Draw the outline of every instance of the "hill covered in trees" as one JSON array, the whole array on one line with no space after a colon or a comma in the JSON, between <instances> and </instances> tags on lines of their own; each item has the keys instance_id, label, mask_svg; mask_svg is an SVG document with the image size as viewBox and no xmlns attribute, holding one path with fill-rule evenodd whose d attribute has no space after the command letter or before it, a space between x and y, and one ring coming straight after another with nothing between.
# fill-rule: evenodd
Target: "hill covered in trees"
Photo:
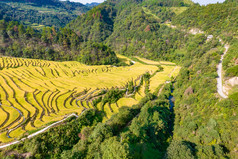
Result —
<instances>
[{"instance_id":1,"label":"hill covered in trees","mask_svg":"<svg viewBox=\"0 0 238 159\"><path fill-rule=\"evenodd\" d=\"M9 56L18 57L39 59L59 61L79 61L86 64L92 65L109 64L113 64L115 65L119 62L114 52L104 44L99 44L91 42L84 43L82 37L71 30L70 29L62 28L58 31L53 27L43 28L42 32L38 32L31 27L25 27L21 23L12 21L8 22L4 21L0 21L0 26L1 32L0 37L1 41L0 46L0 54L3 56Z\"/></svg>"},{"instance_id":2,"label":"hill covered in trees","mask_svg":"<svg viewBox=\"0 0 238 159\"><path fill-rule=\"evenodd\" d=\"M119 53L130 56L139 61L135 56L144 57L155 60L167 60L174 61L182 67L177 79L172 79L172 83L166 84L161 92L153 93L149 92L149 86L145 88L146 96L138 103L129 108L126 103L124 107L120 108L119 112L105 121L102 120L103 112L90 110L79 118L23 143L9 148L9 151L15 150L19 153L29 152L36 158L139 158L166 158L170 159L185 158L191 159L198 158L237 158L238 144L237 129L238 119L237 91L230 92L229 98L222 99L217 92L217 66L224 51L224 44L228 43L230 47L223 63L225 77L237 77L237 13L237 1L229 0L222 4L214 4L206 6L200 6L189 1L175 0L108 0L69 23L66 28L73 29L76 34L80 36L83 42L91 44L95 42L106 44ZM111 91L109 97L115 97L120 96L117 91ZM145 83L149 83L151 77L148 73L145 77ZM90 61L93 57L92 51L85 60ZM98 45L91 45L96 48L111 49ZM199 33L191 32L191 29L201 29ZM2 156L6 156L8 150L2 152ZM213 35L212 39L208 39L208 35ZM175 101L173 106L171 98Z\"/></svg>"},{"instance_id":3,"label":"hill covered in trees","mask_svg":"<svg viewBox=\"0 0 238 159\"><path fill-rule=\"evenodd\" d=\"M181 14L172 20L172 24L175 25L181 29L185 29L188 30L194 28L198 28L203 31L208 35L213 35L217 37L221 40L226 44L230 46L228 52L225 56L223 62L224 76L226 80L223 82L227 85L229 78L233 78L238 76L238 53L237 55L238 49L237 45L238 43L238 38L237 40L238 32L237 33L238 25L238 1L227 0L222 4L211 4L207 6L203 6L195 5L191 7ZM237 87L233 87L231 91L230 90L230 95L235 94L237 95L238 89Z\"/></svg>"},{"instance_id":4,"label":"hill covered in trees","mask_svg":"<svg viewBox=\"0 0 238 159\"><path fill-rule=\"evenodd\" d=\"M77 16L82 14L89 10L90 9L86 6L80 3L72 2L68 1L50 0L0 0L0 20L3 19L10 21L14 20L15 21L20 21L26 25L30 25L36 27L34 28L40 29L44 27L45 26L53 26L57 28L63 27L72 20L76 18Z\"/></svg>"},{"instance_id":5,"label":"hill covered in trees","mask_svg":"<svg viewBox=\"0 0 238 159\"><path fill-rule=\"evenodd\" d=\"M176 34L177 31L166 26L165 23L171 20L172 17L176 16L177 11L183 10L194 3L187 1L178 0L162 1L147 1L133 0L127 1L121 0L123 1L107 1L91 10L84 15L80 16L66 26L80 33L85 41L95 41L100 42L104 41L116 51L125 55L138 55L149 58L158 59L173 60L165 55L170 50L180 46L179 41L183 41L184 36L178 35L183 33Z\"/></svg>"}]
</instances>

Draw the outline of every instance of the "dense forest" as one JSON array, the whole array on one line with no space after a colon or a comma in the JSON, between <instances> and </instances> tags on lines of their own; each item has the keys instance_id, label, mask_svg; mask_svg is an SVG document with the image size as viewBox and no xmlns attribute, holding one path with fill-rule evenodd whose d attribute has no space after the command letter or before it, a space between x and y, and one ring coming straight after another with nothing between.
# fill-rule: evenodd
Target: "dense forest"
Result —
<instances>
[{"instance_id":1,"label":"dense forest","mask_svg":"<svg viewBox=\"0 0 238 159\"><path fill-rule=\"evenodd\" d=\"M80 16L66 26L82 34L84 41L95 41L100 42L104 41L117 52L128 56L137 55L153 59L175 60L172 56L167 54L182 46L180 45L184 40L184 33L173 29L164 24L166 21L170 21L175 15L174 8L185 7L191 5L191 2L185 3L182 1L143 1L130 0L132 1L107 1L91 10L84 15Z\"/></svg>"},{"instance_id":2,"label":"dense forest","mask_svg":"<svg viewBox=\"0 0 238 159\"><path fill-rule=\"evenodd\" d=\"M211 4L207 6L204 6L194 5L186 10L186 11L174 18L172 22L173 24L178 25L186 29L194 27L198 28L208 33L208 34L212 34L218 36L220 36L223 40L227 40L229 41L233 38L237 36L237 31L238 21L237 17L238 13L237 7L238 8L237 2L230 2L226 1L225 3L221 4Z\"/></svg>"},{"instance_id":3,"label":"dense forest","mask_svg":"<svg viewBox=\"0 0 238 159\"><path fill-rule=\"evenodd\" d=\"M230 48L224 58L223 68L225 72L225 78L237 77L237 53L238 49L237 32L237 20L238 14L237 1L228 0L222 4L213 4L206 6L200 6L189 1L173 0L161 0L157 1L151 0L108 0L72 21L64 28L56 32L54 28L45 28L40 34L29 27L25 28L17 22L1 22L3 46L9 44L1 49L1 54L21 57L40 58L54 60L78 60L87 64L110 64L118 62L113 51L129 56L138 56L156 60L165 60L174 61L182 67L179 76L172 83L165 85L164 90L158 95L147 92L145 97L138 104L131 107L121 107L119 112L106 121L102 123L103 112L95 110L88 110L76 120L70 120L64 124L25 142L11 147L0 154L6 158L13 158L18 155L6 156L8 150L15 150L20 154L30 152L33 158L62 158L66 159L85 158L164 158L169 159L186 158L190 159L203 158L237 158L238 144L237 130L238 116L237 90L231 93L227 99L221 99L217 92L217 66L224 51L224 43L229 44ZM113 89L106 100L122 95ZM195 27L205 32L194 35L188 32ZM39 50L48 47L47 51L27 51L27 49L35 49L40 42ZM169 99L172 95L174 99L174 107L171 107ZM18 40L20 36L26 39L24 44ZM213 39L207 40L208 35L213 35ZM54 53L49 53L50 49ZM147 81L150 78L148 74Z\"/></svg>"},{"instance_id":4,"label":"dense forest","mask_svg":"<svg viewBox=\"0 0 238 159\"><path fill-rule=\"evenodd\" d=\"M53 26L57 28L63 27L72 20L76 18L79 15L84 13L88 11L89 9L88 7L80 3L70 2L70 1L48 0L13 0L0 0L0 20L12 21L12 20L16 21L20 21L26 25L29 25L34 27L37 29L41 29L45 26Z\"/></svg>"},{"instance_id":5,"label":"dense forest","mask_svg":"<svg viewBox=\"0 0 238 159\"><path fill-rule=\"evenodd\" d=\"M237 76L238 69L237 64L237 38L236 38L238 34L237 30L238 28L238 6L237 1L227 1L222 4L213 4L206 6L204 6L194 5L178 16L174 18L172 22L173 24L185 29L198 28L204 31L208 34L210 34L218 36L227 42L231 45L231 48L229 49L229 53L226 55L224 63L224 68L226 71L226 76Z\"/></svg>"},{"instance_id":6,"label":"dense forest","mask_svg":"<svg viewBox=\"0 0 238 159\"><path fill-rule=\"evenodd\" d=\"M82 37L71 30L66 28L62 28L58 31L53 27L43 28L42 32L38 32L32 28L28 26L27 28L18 22L11 21L9 22L4 21L0 21L0 26L1 30L0 37L1 41L0 46L0 54L4 56L8 56L30 58L41 59L59 61L73 61L71 60L79 61L86 64L93 64L97 65L102 64L112 64L117 65L118 61L114 51L113 51L105 45L91 42L83 43Z\"/></svg>"}]
</instances>

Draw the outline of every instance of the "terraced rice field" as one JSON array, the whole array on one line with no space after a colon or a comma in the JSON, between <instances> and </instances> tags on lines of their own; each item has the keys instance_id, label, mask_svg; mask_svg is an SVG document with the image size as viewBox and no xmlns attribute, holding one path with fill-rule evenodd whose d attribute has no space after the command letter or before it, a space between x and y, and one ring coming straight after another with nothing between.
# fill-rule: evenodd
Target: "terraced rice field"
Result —
<instances>
[{"instance_id":1,"label":"terraced rice field","mask_svg":"<svg viewBox=\"0 0 238 159\"><path fill-rule=\"evenodd\" d=\"M178 67L172 66L166 66L165 68L164 66L164 70L163 72L159 72L154 76L150 79L150 91L153 92L155 91L158 86L158 85L162 84L166 81L169 81L171 77L176 77L179 72L180 68L181 67L176 66ZM169 75L168 73L169 71Z\"/></svg>"},{"instance_id":2,"label":"terraced rice field","mask_svg":"<svg viewBox=\"0 0 238 159\"><path fill-rule=\"evenodd\" d=\"M134 96L125 95L115 103L111 104L107 103L102 108L100 103L94 105L93 101L98 98L103 96L102 91L107 92L109 89L114 88L126 89L126 85L129 81L133 81L137 86L140 82L141 76L147 72L153 74L158 70L157 66L152 64L148 65L137 62L133 65L124 67L104 66L89 66L76 62L58 62L30 59L4 57L0 57L0 140L0 144L16 139L30 131L42 128L47 124L54 121L57 121L65 117L66 115L74 112L79 114L85 109L91 108L104 110L107 118L116 113L121 106L131 106L136 103L145 96L144 90L144 82L137 92L133 92ZM155 74L151 80L150 88L153 93L155 88L169 78L171 73L177 74L179 70L175 71L174 72L175 66L164 66L164 71ZM119 58L124 59L127 63L131 59L119 55Z\"/></svg>"},{"instance_id":3,"label":"terraced rice field","mask_svg":"<svg viewBox=\"0 0 238 159\"><path fill-rule=\"evenodd\" d=\"M147 64L152 65L176 65L174 63L167 61L154 61L143 58L136 56L137 59Z\"/></svg>"}]
</instances>

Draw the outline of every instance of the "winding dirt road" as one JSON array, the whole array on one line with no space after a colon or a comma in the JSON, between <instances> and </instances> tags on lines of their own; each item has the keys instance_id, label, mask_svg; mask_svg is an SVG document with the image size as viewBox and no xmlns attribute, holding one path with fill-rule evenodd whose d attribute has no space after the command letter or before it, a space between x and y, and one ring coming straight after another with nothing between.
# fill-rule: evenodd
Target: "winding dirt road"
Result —
<instances>
[{"instance_id":1,"label":"winding dirt road","mask_svg":"<svg viewBox=\"0 0 238 159\"><path fill-rule=\"evenodd\" d=\"M222 77L222 64L224 57L224 56L227 52L229 48L229 45L226 44L224 47L225 47L225 51L224 52L221 56L221 58L218 65L217 70L218 75L217 80L217 91L222 98L228 98L228 96L224 94L223 90Z\"/></svg>"}]
</instances>

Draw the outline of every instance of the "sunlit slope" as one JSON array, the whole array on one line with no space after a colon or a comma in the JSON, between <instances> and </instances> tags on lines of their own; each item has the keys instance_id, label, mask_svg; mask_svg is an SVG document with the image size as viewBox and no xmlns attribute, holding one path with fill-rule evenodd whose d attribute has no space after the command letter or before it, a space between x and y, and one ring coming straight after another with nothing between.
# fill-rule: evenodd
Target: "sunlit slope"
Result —
<instances>
[{"instance_id":1,"label":"sunlit slope","mask_svg":"<svg viewBox=\"0 0 238 159\"><path fill-rule=\"evenodd\" d=\"M126 86L129 81L133 81L135 85L139 85L141 80L142 75L148 72L155 75L152 79L151 93L157 86L169 78L169 74L174 70L175 66L163 66L165 71L157 73L158 68L156 65L150 64L150 65L137 62L134 65L121 67L109 66L89 66L76 62L58 62L30 59L4 57L0 57L0 98L1 102L0 111L0 142L7 142L19 137L28 131L32 131L40 128L50 122L60 120L68 114L75 112L79 114L85 109L92 108L105 111L105 114L108 118L115 113L116 113L121 106L131 106L139 102L139 100L145 96L145 84L142 82L140 89L138 91L131 94L127 93L115 103L111 104L107 103L102 107L101 103L94 104L94 100L95 100L101 97L111 88L118 88L122 90L126 90ZM121 56L118 58L130 60L131 59ZM165 73L162 75L160 80L160 73Z\"/></svg>"}]
</instances>

